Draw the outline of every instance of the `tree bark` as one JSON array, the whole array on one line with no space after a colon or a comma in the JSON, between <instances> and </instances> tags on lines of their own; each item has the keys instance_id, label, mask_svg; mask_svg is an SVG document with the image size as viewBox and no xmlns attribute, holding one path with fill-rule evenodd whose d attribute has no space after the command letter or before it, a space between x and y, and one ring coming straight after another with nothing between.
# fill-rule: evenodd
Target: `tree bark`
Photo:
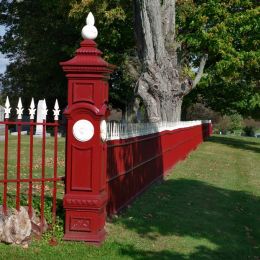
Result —
<instances>
[{"instance_id":1,"label":"tree bark","mask_svg":"<svg viewBox=\"0 0 260 260\"><path fill-rule=\"evenodd\" d=\"M206 61L206 56L202 58L199 71L194 81L190 79L181 77L180 64L178 64L175 39L175 0L134 0L135 26L138 54L142 67L142 71L137 83L137 93L142 99L146 108L148 117L150 122L167 121L179 121L181 116L181 108L183 97L189 93L197 84L201 78Z\"/></svg>"}]
</instances>

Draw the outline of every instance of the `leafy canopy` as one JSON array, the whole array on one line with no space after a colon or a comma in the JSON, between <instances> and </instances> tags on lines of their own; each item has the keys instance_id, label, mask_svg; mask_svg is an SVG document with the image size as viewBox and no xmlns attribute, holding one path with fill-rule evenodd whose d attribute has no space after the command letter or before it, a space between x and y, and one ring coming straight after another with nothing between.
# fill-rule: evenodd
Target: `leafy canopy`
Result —
<instances>
[{"instance_id":1,"label":"leafy canopy","mask_svg":"<svg viewBox=\"0 0 260 260\"><path fill-rule=\"evenodd\" d=\"M204 102L216 110L225 113L237 111L243 114L256 113L260 108L260 86L259 82L260 50L259 45L260 41L259 37L260 25L260 9L258 1L254 0L209 0L205 1L187 0L178 1L177 15L178 35L179 39L182 43L182 51L188 60L195 68L198 64L197 57L202 52L208 53L209 57L206 68L206 76L197 89L193 92L189 98L199 97L203 97Z\"/></svg>"},{"instance_id":2,"label":"leafy canopy","mask_svg":"<svg viewBox=\"0 0 260 260\"><path fill-rule=\"evenodd\" d=\"M90 10L95 14L96 20L96 24L99 30L99 35L97 39L100 49L104 52L104 56L109 62L114 63L121 68L113 75L111 86L111 97L113 102L122 107L125 106L131 97L131 89L129 86L127 77L123 77L123 68L121 66L126 58L130 48L134 45L134 41L132 23L131 3L124 1L101 1L85 0L81 1L67 0L30 0L18 1L2 0L0 7L1 12L0 23L8 28L5 36L1 38L0 51L8 56L11 62L7 69L6 74L1 76L2 88L2 96L8 95L12 98L17 99L20 95L25 99L25 103L28 105L32 96L36 98L45 98L53 103L54 99L58 97L62 107L66 105L67 86L65 77L59 65L60 61L68 60L73 56L75 51L79 46L81 39L80 33L85 21L87 15ZM127 14L124 10L128 10ZM121 98L125 95L125 99Z\"/></svg>"},{"instance_id":3,"label":"leafy canopy","mask_svg":"<svg viewBox=\"0 0 260 260\"><path fill-rule=\"evenodd\" d=\"M40 98L46 98L51 101L58 97L62 106L66 106L66 96L67 90L65 77L59 65L60 61L66 60L72 57L81 40L80 31L84 24L86 15L90 10L95 14L96 22L99 32L97 40L99 47L104 53L105 59L118 66L117 72L113 75L111 85L111 99L115 106L123 108L129 103L133 96L132 80L129 71L126 66L129 60L129 56L135 55L135 45L133 27L133 1L117 0L32 0L17 1L2 0L0 6L0 24L7 26L7 32L0 42L0 51L7 55L11 61L6 73L1 77L2 89L2 95L8 95L15 98L21 95L26 98L28 104L31 97ZM231 113L237 111L243 114L256 114L260 109L260 92L259 75L260 53L259 42L260 8L256 0L177 0L177 38L179 42L179 52L183 67L182 72L193 78L194 72L188 70L190 63L196 69L199 64L199 58L203 53L208 53L208 60L205 71L206 75L200 84L186 99L186 103L193 102L199 97L209 106L218 111L225 113Z\"/></svg>"}]
</instances>

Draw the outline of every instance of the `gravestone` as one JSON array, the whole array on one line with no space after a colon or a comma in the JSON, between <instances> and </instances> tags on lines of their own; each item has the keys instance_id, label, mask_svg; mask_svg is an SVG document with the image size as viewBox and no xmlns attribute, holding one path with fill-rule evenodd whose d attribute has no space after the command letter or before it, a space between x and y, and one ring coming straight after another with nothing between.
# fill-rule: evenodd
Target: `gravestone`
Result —
<instances>
[{"instance_id":1,"label":"gravestone","mask_svg":"<svg viewBox=\"0 0 260 260\"><path fill-rule=\"evenodd\" d=\"M39 123L43 123L43 120L46 120L46 117L44 112L45 112L46 107L45 100L40 100L38 101L37 110L37 115L36 122ZM37 137L42 137L43 133L43 125L37 125L36 127L36 131L34 136ZM51 135L48 133L46 133L46 137L48 137Z\"/></svg>"},{"instance_id":2,"label":"gravestone","mask_svg":"<svg viewBox=\"0 0 260 260\"><path fill-rule=\"evenodd\" d=\"M4 107L0 105L0 121L3 122L5 118L4 119L5 113L5 108Z\"/></svg>"},{"instance_id":3,"label":"gravestone","mask_svg":"<svg viewBox=\"0 0 260 260\"><path fill-rule=\"evenodd\" d=\"M45 109L44 104L44 100L40 100L38 101L37 110L37 120L36 118L37 123L43 123L44 118L45 120L45 114L44 116L43 110ZM42 136L43 130L43 125L37 125L36 128L35 136Z\"/></svg>"}]
</instances>

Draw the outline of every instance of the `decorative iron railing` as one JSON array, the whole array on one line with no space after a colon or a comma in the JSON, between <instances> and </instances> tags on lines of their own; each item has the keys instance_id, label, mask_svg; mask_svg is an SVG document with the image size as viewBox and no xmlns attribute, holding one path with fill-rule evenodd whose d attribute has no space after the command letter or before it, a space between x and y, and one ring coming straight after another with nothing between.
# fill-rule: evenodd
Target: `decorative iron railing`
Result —
<instances>
[{"instance_id":1,"label":"decorative iron railing","mask_svg":"<svg viewBox=\"0 0 260 260\"><path fill-rule=\"evenodd\" d=\"M58 130L59 124L58 120L60 112L57 99L53 110L54 122L46 122L46 118L48 111L45 100L41 100L41 111L37 111L37 118L41 113L41 120L35 120L36 109L33 97L28 111L30 116L28 121L23 121L24 109L20 97L18 103L16 110L17 120L13 122L10 118L11 108L8 96L6 99L4 113L4 121L0 121L0 126L2 126L3 142L1 149L4 153L0 155L1 162L3 162L3 167L0 171L0 181L2 192L2 201L3 213L6 215L10 208L14 207L19 211L22 206L27 206L29 218L32 218L34 211L34 198L37 197L38 209L40 219L39 228L41 234L46 225L45 210L46 189L50 190L51 196L50 196L52 207L52 227L56 220L57 183L65 178L59 177L57 172L58 156ZM51 163L48 167L48 174L46 174L46 158L46 150L47 128L52 129L53 135L50 142L52 146L51 151ZM23 137L22 127L28 126L28 131L25 133L30 136ZM16 126L16 132L9 134L9 128ZM37 126L40 130L37 134ZM15 205L11 202L15 199ZM12 165L9 164L13 161ZM12 199L10 202L10 196Z\"/></svg>"}]
</instances>

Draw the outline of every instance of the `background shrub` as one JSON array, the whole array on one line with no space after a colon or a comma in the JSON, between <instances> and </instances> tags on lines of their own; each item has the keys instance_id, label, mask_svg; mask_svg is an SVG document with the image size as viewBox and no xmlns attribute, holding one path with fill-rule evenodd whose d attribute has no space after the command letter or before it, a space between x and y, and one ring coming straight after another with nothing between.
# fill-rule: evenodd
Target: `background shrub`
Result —
<instances>
[{"instance_id":1,"label":"background shrub","mask_svg":"<svg viewBox=\"0 0 260 260\"><path fill-rule=\"evenodd\" d=\"M217 133L227 134L229 132L231 128L232 122L230 117L226 115L222 116L219 120L214 126L214 132Z\"/></svg>"},{"instance_id":2,"label":"background shrub","mask_svg":"<svg viewBox=\"0 0 260 260\"><path fill-rule=\"evenodd\" d=\"M187 109L186 114L185 120L212 120L213 125L214 124L218 122L221 116L220 115L220 114L205 106L205 105L201 103L197 103L192 105Z\"/></svg>"},{"instance_id":3,"label":"background shrub","mask_svg":"<svg viewBox=\"0 0 260 260\"><path fill-rule=\"evenodd\" d=\"M259 120L258 122L251 118L246 118L248 119L244 119L244 125L245 125L243 129L243 135L248 136L255 136L255 134L256 130L260 128L260 124Z\"/></svg>"},{"instance_id":4,"label":"background shrub","mask_svg":"<svg viewBox=\"0 0 260 260\"><path fill-rule=\"evenodd\" d=\"M240 114L236 113L237 114L233 114L229 116L230 118L231 123L230 124L230 129L228 129L232 132L236 131L237 130L242 130L244 126L243 118Z\"/></svg>"}]
</instances>

